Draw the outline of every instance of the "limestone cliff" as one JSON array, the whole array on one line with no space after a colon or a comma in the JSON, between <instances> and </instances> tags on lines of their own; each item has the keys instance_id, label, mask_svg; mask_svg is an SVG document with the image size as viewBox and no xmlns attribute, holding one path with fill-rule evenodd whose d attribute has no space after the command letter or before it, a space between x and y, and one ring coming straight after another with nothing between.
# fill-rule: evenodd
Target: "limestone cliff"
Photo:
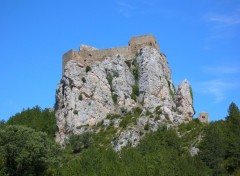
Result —
<instances>
[{"instance_id":1,"label":"limestone cliff","mask_svg":"<svg viewBox=\"0 0 240 176\"><path fill-rule=\"evenodd\" d=\"M100 123L107 126L112 122L118 130L111 144L116 151L129 144L135 147L146 131L156 131L161 125L165 124L168 126L175 126L181 123L191 120L194 113L192 100L189 83L185 80L175 89L172 81L170 68L168 67L168 63L165 56L159 52L156 48L146 46L139 49L135 57L131 59L125 58L121 55L116 55L112 57L107 57L102 61L97 61L93 62L86 67L77 61L72 60L67 62L64 70L62 79L58 86L56 93L56 103L55 107L57 124L59 130L56 139L62 146L71 134L81 134L87 131L93 131L93 127ZM124 114L135 110L136 108L143 109L134 123L125 128L120 128L119 123L123 120L119 118L106 119L108 114Z\"/></svg>"}]
</instances>

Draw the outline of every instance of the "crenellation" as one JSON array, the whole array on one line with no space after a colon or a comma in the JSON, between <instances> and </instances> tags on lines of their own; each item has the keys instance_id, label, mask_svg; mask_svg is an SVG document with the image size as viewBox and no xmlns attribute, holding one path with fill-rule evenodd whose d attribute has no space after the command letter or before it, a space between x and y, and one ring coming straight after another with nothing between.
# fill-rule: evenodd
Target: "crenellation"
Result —
<instances>
[{"instance_id":1,"label":"crenellation","mask_svg":"<svg viewBox=\"0 0 240 176\"><path fill-rule=\"evenodd\" d=\"M155 48L160 52L160 48L154 36L150 34L148 35L136 36L131 38L128 43L128 46L114 48L104 49L99 50L96 48L90 46L84 45L80 45L80 47L79 51L72 50L72 49L63 55L63 62L62 69L64 72L64 68L67 62L71 60L76 60L82 63L80 64L82 65L88 65L92 62L97 61L102 61L107 57L112 57L117 54L121 55L127 60L132 59L136 54L138 50L146 46L154 47Z\"/></svg>"}]
</instances>

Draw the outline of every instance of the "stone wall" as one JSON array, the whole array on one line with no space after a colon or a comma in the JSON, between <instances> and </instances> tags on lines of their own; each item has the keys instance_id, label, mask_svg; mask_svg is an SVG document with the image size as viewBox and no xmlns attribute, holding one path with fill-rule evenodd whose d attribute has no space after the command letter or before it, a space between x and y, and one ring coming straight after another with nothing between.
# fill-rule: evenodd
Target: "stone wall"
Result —
<instances>
[{"instance_id":1,"label":"stone wall","mask_svg":"<svg viewBox=\"0 0 240 176\"><path fill-rule=\"evenodd\" d=\"M83 65L87 65L94 61L101 61L105 58L107 57L111 57L117 54L122 55L126 60L131 59L134 57L138 50L139 49L144 47L145 46L150 46L156 48L160 53L160 49L158 44L154 36L150 34L151 35L144 35L140 36L132 37L128 43L129 46L121 47L106 49L98 50L95 48L88 46L82 45L82 49L81 47L78 53L78 51L71 50L64 54L63 56L62 67L62 71L64 71L65 66L68 61L71 60L76 60L80 61Z\"/></svg>"},{"instance_id":2,"label":"stone wall","mask_svg":"<svg viewBox=\"0 0 240 176\"><path fill-rule=\"evenodd\" d=\"M151 35L145 35L132 37L129 42L129 45L132 51L133 52L137 52L137 50L145 46L150 46L155 47L159 52L160 50L159 46L154 36L150 34Z\"/></svg>"},{"instance_id":3,"label":"stone wall","mask_svg":"<svg viewBox=\"0 0 240 176\"><path fill-rule=\"evenodd\" d=\"M91 62L94 61L101 61L105 58L107 57L111 57L117 54L124 56L127 60L128 59L132 57L132 53L129 47L119 47L117 48L113 48L100 50L88 51L80 51L79 54L80 59L85 63Z\"/></svg>"},{"instance_id":4,"label":"stone wall","mask_svg":"<svg viewBox=\"0 0 240 176\"><path fill-rule=\"evenodd\" d=\"M209 123L209 114L204 112L200 112L202 113L199 113L198 118L200 122L205 123Z\"/></svg>"}]
</instances>

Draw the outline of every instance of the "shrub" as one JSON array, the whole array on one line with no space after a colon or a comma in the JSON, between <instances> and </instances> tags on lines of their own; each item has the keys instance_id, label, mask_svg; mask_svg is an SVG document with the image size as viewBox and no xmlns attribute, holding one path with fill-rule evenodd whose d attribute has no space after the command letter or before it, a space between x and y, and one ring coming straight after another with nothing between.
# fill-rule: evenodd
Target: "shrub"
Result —
<instances>
[{"instance_id":1,"label":"shrub","mask_svg":"<svg viewBox=\"0 0 240 176\"><path fill-rule=\"evenodd\" d=\"M57 156L58 154L59 156L61 151L59 146L52 140L48 138L46 133L36 131L30 128L22 126L14 126L10 125L5 128L0 130L0 175L13 175L17 176L24 175L48 175L47 173L49 169L53 169L52 165L53 166L57 167L59 160ZM6 174L2 173L3 170Z\"/></svg>"},{"instance_id":2,"label":"shrub","mask_svg":"<svg viewBox=\"0 0 240 176\"><path fill-rule=\"evenodd\" d=\"M113 77L119 77L119 73L115 70L113 70Z\"/></svg>"},{"instance_id":3,"label":"shrub","mask_svg":"<svg viewBox=\"0 0 240 176\"><path fill-rule=\"evenodd\" d=\"M149 122L147 122L144 127L144 130L147 130L145 131L149 130Z\"/></svg>"},{"instance_id":4,"label":"shrub","mask_svg":"<svg viewBox=\"0 0 240 176\"><path fill-rule=\"evenodd\" d=\"M137 107L133 109L133 113L137 115L140 115L141 114L143 110L139 107Z\"/></svg>"},{"instance_id":5,"label":"shrub","mask_svg":"<svg viewBox=\"0 0 240 176\"><path fill-rule=\"evenodd\" d=\"M122 114L123 114L127 113L127 109L126 109L123 107L120 108Z\"/></svg>"},{"instance_id":6,"label":"shrub","mask_svg":"<svg viewBox=\"0 0 240 176\"><path fill-rule=\"evenodd\" d=\"M79 100L82 101L83 97L82 98L82 94L79 95Z\"/></svg>"},{"instance_id":7,"label":"shrub","mask_svg":"<svg viewBox=\"0 0 240 176\"><path fill-rule=\"evenodd\" d=\"M86 73L90 71L91 71L91 67L90 66L86 66Z\"/></svg>"},{"instance_id":8,"label":"shrub","mask_svg":"<svg viewBox=\"0 0 240 176\"><path fill-rule=\"evenodd\" d=\"M114 103L116 104L117 102L118 95L116 94L112 94L112 98Z\"/></svg>"},{"instance_id":9,"label":"shrub","mask_svg":"<svg viewBox=\"0 0 240 176\"><path fill-rule=\"evenodd\" d=\"M72 112L76 115L79 113L77 112L79 111L75 110Z\"/></svg>"},{"instance_id":10,"label":"shrub","mask_svg":"<svg viewBox=\"0 0 240 176\"><path fill-rule=\"evenodd\" d=\"M160 116L156 116L154 120L155 121L156 121L160 120Z\"/></svg>"},{"instance_id":11,"label":"shrub","mask_svg":"<svg viewBox=\"0 0 240 176\"><path fill-rule=\"evenodd\" d=\"M92 139L90 133L86 132L88 133L86 133L79 135L74 135L70 136L69 141L70 146L72 149L73 153L79 153L82 149L87 148L89 147L92 142Z\"/></svg>"},{"instance_id":12,"label":"shrub","mask_svg":"<svg viewBox=\"0 0 240 176\"><path fill-rule=\"evenodd\" d=\"M127 118L123 118L119 125L120 127L125 128L126 128L128 123L129 123Z\"/></svg>"},{"instance_id":13,"label":"shrub","mask_svg":"<svg viewBox=\"0 0 240 176\"><path fill-rule=\"evenodd\" d=\"M110 86L111 91L112 93L112 82L113 78L111 74L109 72L107 75L107 80Z\"/></svg>"},{"instance_id":14,"label":"shrub","mask_svg":"<svg viewBox=\"0 0 240 176\"><path fill-rule=\"evenodd\" d=\"M81 79L83 83L86 83L86 80L84 76L82 79Z\"/></svg>"},{"instance_id":15,"label":"shrub","mask_svg":"<svg viewBox=\"0 0 240 176\"><path fill-rule=\"evenodd\" d=\"M111 120L114 119L121 118L121 115L117 114L108 114L106 118L107 119Z\"/></svg>"},{"instance_id":16,"label":"shrub","mask_svg":"<svg viewBox=\"0 0 240 176\"><path fill-rule=\"evenodd\" d=\"M133 73L135 81L138 81L138 66L135 66L133 69Z\"/></svg>"},{"instance_id":17,"label":"shrub","mask_svg":"<svg viewBox=\"0 0 240 176\"><path fill-rule=\"evenodd\" d=\"M139 87L137 83L132 86L132 91L131 98L136 101L139 94Z\"/></svg>"},{"instance_id":18,"label":"shrub","mask_svg":"<svg viewBox=\"0 0 240 176\"><path fill-rule=\"evenodd\" d=\"M148 116L153 114L148 110L147 109L146 114Z\"/></svg>"},{"instance_id":19,"label":"shrub","mask_svg":"<svg viewBox=\"0 0 240 176\"><path fill-rule=\"evenodd\" d=\"M157 106L155 109L155 113L158 115L162 114L162 109L161 111L160 106Z\"/></svg>"},{"instance_id":20,"label":"shrub","mask_svg":"<svg viewBox=\"0 0 240 176\"><path fill-rule=\"evenodd\" d=\"M190 87L190 94L193 101L193 93L191 85Z\"/></svg>"}]
</instances>

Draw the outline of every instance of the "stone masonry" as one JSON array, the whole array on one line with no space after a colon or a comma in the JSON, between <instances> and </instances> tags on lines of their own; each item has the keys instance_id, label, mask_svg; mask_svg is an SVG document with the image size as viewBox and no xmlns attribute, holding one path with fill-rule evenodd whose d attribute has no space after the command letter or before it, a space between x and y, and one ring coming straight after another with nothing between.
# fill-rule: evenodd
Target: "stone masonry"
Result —
<instances>
[{"instance_id":1,"label":"stone masonry","mask_svg":"<svg viewBox=\"0 0 240 176\"><path fill-rule=\"evenodd\" d=\"M135 56L138 50L139 49L145 46L150 46L156 48L160 53L160 49L155 37L151 34L147 35L144 35L132 37L128 43L128 46L114 48L106 49L99 50L93 47L88 46L84 45L81 45L79 51L76 51L72 49L63 55L62 64L62 71L63 73L67 62L71 60L73 60L78 61L80 65L84 66L89 64L94 61L102 61L106 58L108 57L112 57L117 54L122 55L126 60L131 59Z\"/></svg>"}]
</instances>

